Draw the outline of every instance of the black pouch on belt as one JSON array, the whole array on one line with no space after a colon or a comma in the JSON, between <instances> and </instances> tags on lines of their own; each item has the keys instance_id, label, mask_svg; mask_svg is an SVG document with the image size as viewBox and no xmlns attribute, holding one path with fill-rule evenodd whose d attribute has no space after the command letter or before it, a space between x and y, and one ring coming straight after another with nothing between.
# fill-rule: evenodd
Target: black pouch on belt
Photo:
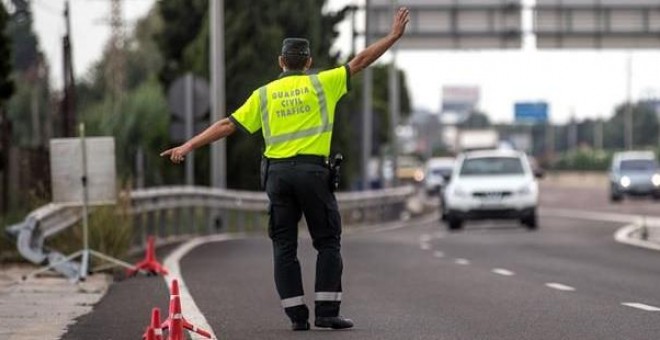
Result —
<instances>
[{"instance_id":1,"label":"black pouch on belt","mask_svg":"<svg viewBox=\"0 0 660 340\"><path fill-rule=\"evenodd\" d=\"M261 160L260 169L260 186L262 190L266 190L266 184L268 175L269 159L265 157L262 156Z\"/></svg>"},{"instance_id":2,"label":"black pouch on belt","mask_svg":"<svg viewBox=\"0 0 660 340\"><path fill-rule=\"evenodd\" d=\"M343 160L343 155L339 153L331 157L328 163L328 166L330 171L329 182L330 190L333 192L339 189L340 181L340 172L341 164Z\"/></svg>"}]
</instances>

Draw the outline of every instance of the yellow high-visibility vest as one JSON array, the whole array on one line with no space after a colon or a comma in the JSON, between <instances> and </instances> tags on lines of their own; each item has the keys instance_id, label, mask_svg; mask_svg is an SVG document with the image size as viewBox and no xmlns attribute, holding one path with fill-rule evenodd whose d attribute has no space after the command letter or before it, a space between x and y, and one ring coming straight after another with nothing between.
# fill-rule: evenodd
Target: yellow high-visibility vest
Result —
<instances>
[{"instance_id":1,"label":"yellow high-visibility vest","mask_svg":"<svg viewBox=\"0 0 660 340\"><path fill-rule=\"evenodd\" d=\"M269 158L286 158L298 155L310 155L329 156L336 104L343 95L347 92L349 84L349 72L347 67L342 66L316 74L308 75L298 72L285 72L282 77L254 91L244 105L229 118L237 125L250 133L254 133L261 128L266 147L264 155Z\"/></svg>"}]
</instances>

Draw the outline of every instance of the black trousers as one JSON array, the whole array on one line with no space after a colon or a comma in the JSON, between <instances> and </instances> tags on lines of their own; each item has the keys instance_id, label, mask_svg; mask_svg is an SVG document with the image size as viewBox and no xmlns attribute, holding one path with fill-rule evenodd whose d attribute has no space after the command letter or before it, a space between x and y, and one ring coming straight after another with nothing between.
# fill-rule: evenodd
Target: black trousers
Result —
<instances>
[{"instance_id":1,"label":"black trousers","mask_svg":"<svg viewBox=\"0 0 660 340\"><path fill-rule=\"evenodd\" d=\"M302 298L304 296L300 265L297 257L298 235L298 223L304 213L314 247L317 251L315 293L315 316L338 316L341 299L341 279L343 266L340 251L341 222L335 195L329 188L329 170L320 161L316 162L290 160L272 162L268 168L268 177L266 183L266 190L270 200L269 235L272 241L274 254L274 274L276 287L282 301L282 305L286 313L292 321L308 320L309 312Z\"/></svg>"}]
</instances>

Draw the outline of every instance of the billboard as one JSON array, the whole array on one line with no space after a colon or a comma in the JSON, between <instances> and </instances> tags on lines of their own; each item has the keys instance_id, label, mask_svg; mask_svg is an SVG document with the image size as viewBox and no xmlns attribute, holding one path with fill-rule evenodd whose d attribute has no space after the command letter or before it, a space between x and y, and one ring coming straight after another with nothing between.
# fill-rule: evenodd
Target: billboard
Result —
<instances>
[{"instance_id":1,"label":"billboard","mask_svg":"<svg viewBox=\"0 0 660 340\"><path fill-rule=\"evenodd\" d=\"M660 47L660 0L537 0L534 18L534 32L537 38L537 47L541 49L571 48L584 49L600 48L617 49L647 49Z\"/></svg>"},{"instance_id":2,"label":"billboard","mask_svg":"<svg viewBox=\"0 0 660 340\"><path fill-rule=\"evenodd\" d=\"M399 41L398 46L403 49L513 49L522 47L522 21L521 0L397 0L397 6L405 6L410 10L411 20L404 38ZM391 0L371 0L370 25L372 32L372 41L388 34L390 30L393 15Z\"/></svg>"},{"instance_id":3,"label":"billboard","mask_svg":"<svg viewBox=\"0 0 660 340\"><path fill-rule=\"evenodd\" d=\"M518 102L514 104L514 121L518 123L530 123L534 124L539 123L544 123L548 121L548 102Z\"/></svg>"},{"instance_id":4,"label":"billboard","mask_svg":"<svg viewBox=\"0 0 660 340\"><path fill-rule=\"evenodd\" d=\"M444 113L448 112L455 113L469 113L473 111L477 108L480 98L480 88L477 86L459 86L453 85L451 86L443 86L442 91L442 100L441 111Z\"/></svg>"}]
</instances>

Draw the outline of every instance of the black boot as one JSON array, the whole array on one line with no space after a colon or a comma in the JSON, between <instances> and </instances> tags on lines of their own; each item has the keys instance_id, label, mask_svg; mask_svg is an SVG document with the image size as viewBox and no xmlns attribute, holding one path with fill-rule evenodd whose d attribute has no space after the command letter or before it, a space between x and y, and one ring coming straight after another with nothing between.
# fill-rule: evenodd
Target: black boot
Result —
<instances>
[{"instance_id":1,"label":"black boot","mask_svg":"<svg viewBox=\"0 0 660 340\"><path fill-rule=\"evenodd\" d=\"M352 328L354 325L352 320L339 316L333 317L317 317L315 320L315 326L320 328L343 329Z\"/></svg>"},{"instance_id":2,"label":"black boot","mask_svg":"<svg viewBox=\"0 0 660 340\"><path fill-rule=\"evenodd\" d=\"M292 322L292 330L295 331L305 331L310 329L310 325L308 321L306 320L304 321L296 321Z\"/></svg>"}]
</instances>

